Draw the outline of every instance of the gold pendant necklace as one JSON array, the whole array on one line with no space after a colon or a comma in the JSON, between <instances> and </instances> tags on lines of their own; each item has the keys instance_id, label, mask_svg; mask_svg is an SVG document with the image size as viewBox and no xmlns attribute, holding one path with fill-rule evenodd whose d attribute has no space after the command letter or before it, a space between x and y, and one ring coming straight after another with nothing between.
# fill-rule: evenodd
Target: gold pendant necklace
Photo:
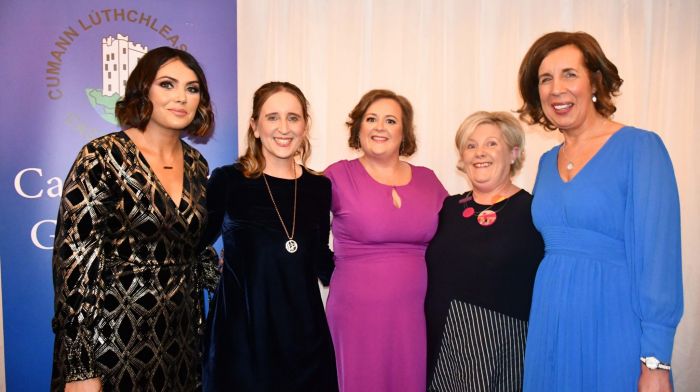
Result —
<instances>
[{"instance_id":1,"label":"gold pendant necklace","mask_svg":"<svg viewBox=\"0 0 700 392\"><path fill-rule=\"evenodd\" d=\"M293 239L295 231L296 214L297 202L297 187L296 166L293 162L294 187L293 216L292 223L291 236L282 218L279 210L275 201L265 174L263 172L263 178L269 195L276 213L288 239L285 244L285 249L290 253L294 253L298 250L298 246L297 242Z\"/></svg>"}]
</instances>

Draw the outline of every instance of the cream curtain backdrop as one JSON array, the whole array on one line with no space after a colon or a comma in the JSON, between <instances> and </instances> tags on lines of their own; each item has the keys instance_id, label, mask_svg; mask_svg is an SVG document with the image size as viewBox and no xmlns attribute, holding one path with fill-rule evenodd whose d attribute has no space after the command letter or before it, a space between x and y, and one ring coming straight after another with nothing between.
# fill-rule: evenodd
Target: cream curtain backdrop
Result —
<instances>
[{"instance_id":1,"label":"cream curtain backdrop","mask_svg":"<svg viewBox=\"0 0 700 392\"><path fill-rule=\"evenodd\" d=\"M696 0L676 1L646 0L625 1L605 0L580 1L530 0L523 1L473 0L238 0L238 22L239 144L243 152L254 90L266 81L283 80L298 84L311 102L313 154L308 166L319 171L338 159L356 157L355 152L347 148L347 130L344 125L347 115L363 93L372 88L390 88L407 97L414 105L419 149L410 162L432 168L451 193L464 192L469 185L455 168L457 153L452 140L458 126L467 115L477 110L516 110L521 102L517 89L517 73L521 59L534 40L546 32L558 30L585 31L596 37L623 77L622 95L617 99L616 121L656 131L664 140L673 160L681 196L685 298L685 313L677 334L673 362L677 391L697 391L700 379L696 369L700 359L700 197L696 150L700 145L700 2ZM559 134L534 127L527 128L526 162L515 183L531 191L540 154L561 141Z\"/></svg>"}]
</instances>

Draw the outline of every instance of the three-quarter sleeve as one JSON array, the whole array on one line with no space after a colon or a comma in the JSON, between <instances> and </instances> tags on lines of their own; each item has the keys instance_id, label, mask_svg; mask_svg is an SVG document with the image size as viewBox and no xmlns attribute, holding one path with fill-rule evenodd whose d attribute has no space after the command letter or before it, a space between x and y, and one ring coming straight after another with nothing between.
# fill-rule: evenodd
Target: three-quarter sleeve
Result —
<instances>
[{"instance_id":1,"label":"three-quarter sleeve","mask_svg":"<svg viewBox=\"0 0 700 392\"><path fill-rule=\"evenodd\" d=\"M208 242L202 235L199 239L197 246L198 255L197 258L198 265L197 266L198 280L201 284L203 289L208 290L210 297L218 286L220 276L219 263L219 255L210 242ZM202 195L205 199L205 206L207 202L207 187L209 171L208 163L204 157L197 153L197 159L200 163L197 174L198 189L202 190ZM207 222L209 222L209 211L207 206ZM204 234L208 228L213 228L215 227L205 226Z\"/></svg>"},{"instance_id":2,"label":"three-quarter sleeve","mask_svg":"<svg viewBox=\"0 0 700 392\"><path fill-rule=\"evenodd\" d=\"M110 197L104 164L99 152L94 146L87 145L80 152L65 181L57 222L52 262L55 298L55 315L52 326L56 334L56 348L65 383L99 376L95 363L95 348L98 343L94 338L99 318L99 310L102 294L102 272L103 266L102 251L105 235L103 222L110 214L108 203Z\"/></svg>"},{"instance_id":3,"label":"three-quarter sleeve","mask_svg":"<svg viewBox=\"0 0 700 392\"><path fill-rule=\"evenodd\" d=\"M631 186L628 197L627 224L625 233L628 259L633 275L633 305L641 321L641 349L640 356L654 356L664 363L670 363L675 331L683 311L683 298L681 268L680 211L678 191L670 157L660 138L654 133L644 133L636 142L633 148L633 159L631 169Z\"/></svg>"}]
</instances>

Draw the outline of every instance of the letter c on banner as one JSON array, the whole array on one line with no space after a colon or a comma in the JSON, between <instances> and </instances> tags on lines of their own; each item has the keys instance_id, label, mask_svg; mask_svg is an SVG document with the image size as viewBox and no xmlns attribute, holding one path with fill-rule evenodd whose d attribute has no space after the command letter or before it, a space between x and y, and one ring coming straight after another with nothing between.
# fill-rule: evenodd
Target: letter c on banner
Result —
<instances>
[{"instance_id":1,"label":"letter c on banner","mask_svg":"<svg viewBox=\"0 0 700 392\"><path fill-rule=\"evenodd\" d=\"M43 174L41 169L37 168L27 168L18 172L14 180L14 186L17 193L21 196L30 199L39 198L43 195L43 190L41 190L37 193L33 195L28 194L22 189L21 182L22 178L26 172L35 172L41 177Z\"/></svg>"},{"instance_id":2,"label":"letter c on banner","mask_svg":"<svg viewBox=\"0 0 700 392\"><path fill-rule=\"evenodd\" d=\"M48 95L50 99L55 100L56 100L60 99L63 95L62 90L60 89L53 89L48 91Z\"/></svg>"},{"instance_id":3,"label":"letter c on banner","mask_svg":"<svg viewBox=\"0 0 700 392\"><path fill-rule=\"evenodd\" d=\"M50 246L46 246L39 242L37 234L38 230L40 226L46 223L52 223L55 227L56 223L56 220L43 220L38 222L32 227L31 234L31 238L32 242L37 248L41 249L50 250L53 248L52 243ZM51 234L49 238L53 239L55 235Z\"/></svg>"}]
</instances>

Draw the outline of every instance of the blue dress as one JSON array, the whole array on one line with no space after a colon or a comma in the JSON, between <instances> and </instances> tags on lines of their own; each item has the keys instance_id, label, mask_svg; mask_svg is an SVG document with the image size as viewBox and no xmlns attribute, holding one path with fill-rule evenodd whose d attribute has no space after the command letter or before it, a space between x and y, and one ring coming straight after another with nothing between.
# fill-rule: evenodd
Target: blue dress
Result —
<instances>
[{"instance_id":1,"label":"blue dress","mask_svg":"<svg viewBox=\"0 0 700 392\"><path fill-rule=\"evenodd\" d=\"M654 133L630 127L625 127L616 132L569 183L562 180L557 169L558 146L543 155L540 160L532 207L533 221L545 240L545 255L536 276L526 349L524 391L636 391L640 368L640 356L654 356L664 363L670 363L675 331L681 316L683 304L682 290L679 199L672 164L661 139Z\"/></svg>"}]
</instances>

